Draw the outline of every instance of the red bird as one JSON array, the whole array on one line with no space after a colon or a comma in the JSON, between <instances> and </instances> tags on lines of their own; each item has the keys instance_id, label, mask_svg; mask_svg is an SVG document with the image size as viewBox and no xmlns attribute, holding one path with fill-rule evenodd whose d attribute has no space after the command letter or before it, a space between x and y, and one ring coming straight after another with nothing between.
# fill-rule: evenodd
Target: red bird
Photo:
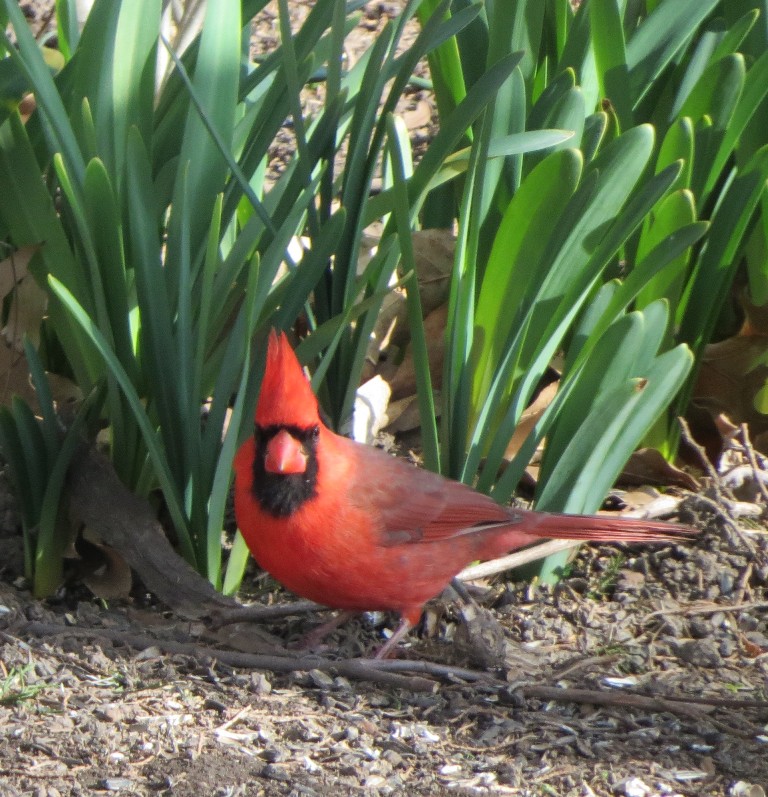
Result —
<instances>
[{"instance_id":1,"label":"red bird","mask_svg":"<svg viewBox=\"0 0 768 797\"><path fill-rule=\"evenodd\" d=\"M330 607L349 611L390 610L400 614L402 623L378 655L384 656L419 619L425 603L444 589L454 575L471 561L495 558L544 538L634 542L676 540L696 532L673 524L591 516L548 514L501 506L466 485L413 466L382 451L335 434L319 419L318 402L285 335L270 333L266 367L255 415L255 431L235 455L235 511L239 527L258 564L294 593Z\"/></svg>"}]
</instances>

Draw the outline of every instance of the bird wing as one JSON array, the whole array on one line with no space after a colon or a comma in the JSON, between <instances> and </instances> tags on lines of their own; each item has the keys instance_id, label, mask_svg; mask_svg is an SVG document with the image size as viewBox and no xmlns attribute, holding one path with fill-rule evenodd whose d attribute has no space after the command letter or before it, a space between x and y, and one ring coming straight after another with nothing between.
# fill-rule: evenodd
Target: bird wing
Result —
<instances>
[{"instance_id":1,"label":"bird wing","mask_svg":"<svg viewBox=\"0 0 768 797\"><path fill-rule=\"evenodd\" d=\"M514 512L499 505L487 496L477 492L468 486L414 466L375 448L339 438L343 445L351 447L349 453L356 462L350 493L378 517L380 541L382 545L394 545L412 542L429 542L444 539L498 525L514 523L518 520Z\"/></svg>"}]
</instances>

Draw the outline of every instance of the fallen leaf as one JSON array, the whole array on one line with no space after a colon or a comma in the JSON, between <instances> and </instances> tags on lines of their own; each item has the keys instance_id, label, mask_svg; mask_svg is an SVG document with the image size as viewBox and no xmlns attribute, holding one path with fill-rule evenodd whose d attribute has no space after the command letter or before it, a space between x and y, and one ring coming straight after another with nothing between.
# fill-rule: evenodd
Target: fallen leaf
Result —
<instances>
[{"instance_id":1,"label":"fallen leaf","mask_svg":"<svg viewBox=\"0 0 768 797\"><path fill-rule=\"evenodd\" d=\"M429 125L432 119L432 112L430 104L421 98L417 103L415 108L407 110L402 113L403 120L408 130L412 130Z\"/></svg>"},{"instance_id":2,"label":"fallen leaf","mask_svg":"<svg viewBox=\"0 0 768 797\"><path fill-rule=\"evenodd\" d=\"M11 297L11 303L8 313L7 322L2 331L5 340L18 352L23 351L23 341L26 336L36 345L39 341L40 327L47 308L47 294L29 274L17 283Z\"/></svg>"},{"instance_id":3,"label":"fallen leaf","mask_svg":"<svg viewBox=\"0 0 768 797\"><path fill-rule=\"evenodd\" d=\"M26 359L23 355L7 346L0 343L0 405L10 406L12 397L16 395L28 403L33 410L37 407L36 396L35 392L30 381L29 370Z\"/></svg>"},{"instance_id":4,"label":"fallen leaf","mask_svg":"<svg viewBox=\"0 0 768 797\"><path fill-rule=\"evenodd\" d=\"M707 346L702 359L702 365L691 397L695 404L706 411L716 423L719 417L725 416L735 425L748 424L752 438L768 431L768 406L766 387L768 383L768 361L765 354L768 349L768 338L762 335L738 335ZM692 427L692 430L699 440L696 428Z\"/></svg>"},{"instance_id":5,"label":"fallen leaf","mask_svg":"<svg viewBox=\"0 0 768 797\"><path fill-rule=\"evenodd\" d=\"M0 262L0 297L4 297L8 295L15 286L29 274L28 267L31 260L41 247L40 243L21 247L6 258Z\"/></svg>"},{"instance_id":6,"label":"fallen leaf","mask_svg":"<svg viewBox=\"0 0 768 797\"><path fill-rule=\"evenodd\" d=\"M445 349L444 333L447 316L447 305L443 304L427 316L424 321L430 372L433 388L440 389L442 382L442 372ZM416 372L411 352L410 345L406 350L403 360L390 380L390 386L393 399L405 398L416 394Z\"/></svg>"},{"instance_id":7,"label":"fallen leaf","mask_svg":"<svg viewBox=\"0 0 768 797\"><path fill-rule=\"evenodd\" d=\"M387 411L389 422L385 430L393 434L399 434L417 429L421 426L421 419L417 396L412 395L405 398L394 401L389 404ZM437 415L439 418L440 391L433 389L434 401Z\"/></svg>"},{"instance_id":8,"label":"fallen leaf","mask_svg":"<svg viewBox=\"0 0 768 797\"><path fill-rule=\"evenodd\" d=\"M700 485L692 475L678 468L666 460L658 450L653 448L643 448L633 453L623 469L619 479L620 483L639 485L639 484L674 485L683 487L692 491L698 490Z\"/></svg>"},{"instance_id":9,"label":"fallen leaf","mask_svg":"<svg viewBox=\"0 0 768 797\"><path fill-rule=\"evenodd\" d=\"M551 383L543 388L529 407L523 412L505 452L505 458L508 462L515 456L529 435L536 423L555 397L559 386L559 381Z\"/></svg>"},{"instance_id":10,"label":"fallen leaf","mask_svg":"<svg viewBox=\"0 0 768 797\"><path fill-rule=\"evenodd\" d=\"M414 232L412 236L414 255L422 313L426 319L438 307L448 301L456 240L452 231L447 229L430 229ZM381 355L390 345L400 348L406 346L410 338L410 331L407 323L406 294L403 288L397 288L385 297L373 331L367 353L368 366L363 379L369 378L377 372ZM362 263L367 263L375 249L368 237L366 247L361 252L358 263L358 273Z\"/></svg>"},{"instance_id":11,"label":"fallen leaf","mask_svg":"<svg viewBox=\"0 0 768 797\"><path fill-rule=\"evenodd\" d=\"M95 596L106 600L120 598L126 598L130 593L133 581L131 569L121 555L113 548L104 544L86 527L82 532L82 538L87 542L87 553L79 556L78 566L79 578L91 591Z\"/></svg>"}]
</instances>

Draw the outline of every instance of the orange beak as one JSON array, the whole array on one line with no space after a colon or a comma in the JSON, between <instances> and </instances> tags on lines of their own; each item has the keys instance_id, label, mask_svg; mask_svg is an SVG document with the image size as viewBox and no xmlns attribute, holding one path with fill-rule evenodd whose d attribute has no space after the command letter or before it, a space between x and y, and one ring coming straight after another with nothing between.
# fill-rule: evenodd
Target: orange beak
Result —
<instances>
[{"instance_id":1,"label":"orange beak","mask_svg":"<svg viewBox=\"0 0 768 797\"><path fill-rule=\"evenodd\" d=\"M302 444L283 428L266 444L265 469L268 473L283 474L305 473L307 465L307 454Z\"/></svg>"}]
</instances>

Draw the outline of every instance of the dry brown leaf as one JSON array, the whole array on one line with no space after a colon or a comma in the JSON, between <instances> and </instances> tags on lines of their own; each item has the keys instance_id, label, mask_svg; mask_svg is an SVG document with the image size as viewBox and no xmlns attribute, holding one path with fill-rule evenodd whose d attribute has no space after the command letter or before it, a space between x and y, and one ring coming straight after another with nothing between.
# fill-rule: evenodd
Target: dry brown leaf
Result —
<instances>
[{"instance_id":1,"label":"dry brown leaf","mask_svg":"<svg viewBox=\"0 0 768 797\"><path fill-rule=\"evenodd\" d=\"M623 512L627 509L634 510L642 508L657 500L660 494L657 488L640 486L637 490L621 491L620 498Z\"/></svg>"},{"instance_id":2,"label":"dry brown leaf","mask_svg":"<svg viewBox=\"0 0 768 797\"><path fill-rule=\"evenodd\" d=\"M429 314L424 321L431 378L433 387L439 389L442 383L442 372L445 349L444 333L447 316L447 305L442 305ZM415 367L409 346L401 363L397 370L390 380L390 385L393 400L400 399L415 395L416 391L416 380Z\"/></svg>"},{"instance_id":3,"label":"dry brown leaf","mask_svg":"<svg viewBox=\"0 0 768 797\"><path fill-rule=\"evenodd\" d=\"M47 296L44 290L39 287L29 272L29 263L40 249L40 245L36 244L22 247L0 262L0 299L4 300L10 293L11 299L6 325L2 330L5 340L18 351L23 351L23 338L26 333L34 343L38 342L40 325L47 305Z\"/></svg>"},{"instance_id":4,"label":"dry brown leaf","mask_svg":"<svg viewBox=\"0 0 768 797\"><path fill-rule=\"evenodd\" d=\"M103 543L98 536L91 533L87 527L82 530L82 537L89 545L88 555L79 556L78 566L80 579L91 591L97 597L105 600L128 597L133 581L131 569L121 555L113 548Z\"/></svg>"},{"instance_id":5,"label":"dry brown leaf","mask_svg":"<svg viewBox=\"0 0 768 797\"><path fill-rule=\"evenodd\" d=\"M81 388L71 380L63 376L46 372L47 379L52 396L55 405L59 406L67 404L74 405L78 405L83 401L83 396Z\"/></svg>"},{"instance_id":6,"label":"dry brown leaf","mask_svg":"<svg viewBox=\"0 0 768 797\"><path fill-rule=\"evenodd\" d=\"M533 402L523 413L505 452L505 459L510 460L515 456L539 419L555 397L559 386L559 380L544 387Z\"/></svg>"},{"instance_id":7,"label":"dry brown leaf","mask_svg":"<svg viewBox=\"0 0 768 797\"><path fill-rule=\"evenodd\" d=\"M672 485L683 487L695 492L700 486L697 480L690 474L678 468L666 460L659 451L653 448L644 448L634 452L622 471L618 481L623 483L637 485L641 484Z\"/></svg>"},{"instance_id":8,"label":"dry brown leaf","mask_svg":"<svg viewBox=\"0 0 768 797\"><path fill-rule=\"evenodd\" d=\"M14 395L18 396L28 403L34 410L37 406L35 392L30 381L28 365L25 356L1 343L0 344L0 404L9 406Z\"/></svg>"},{"instance_id":9,"label":"dry brown leaf","mask_svg":"<svg viewBox=\"0 0 768 797\"><path fill-rule=\"evenodd\" d=\"M29 377L28 365L23 354L23 342L25 334L34 344L38 343L40 326L47 308L47 296L29 272L29 265L33 257L40 251L41 245L36 244L22 247L0 263L0 301L11 295L7 324L0 330L9 346L0 346L0 404L9 405L13 395L17 395L28 403L35 412L39 411L34 390ZM82 402L82 392L70 379L52 374L47 374L54 402L58 405Z\"/></svg>"},{"instance_id":10,"label":"dry brown leaf","mask_svg":"<svg viewBox=\"0 0 768 797\"><path fill-rule=\"evenodd\" d=\"M34 408L36 404L35 393L30 381L28 365L24 356L22 342L23 338L22 327L27 319L22 317L22 303L27 296L35 303L35 289L25 286L36 285L28 270L29 262L40 249L39 244L21 248L0 262L0 301L15 290L9 310L8 323L1 333L12 346L0 345L0 403L9 406L14 395L19 396ZM37 339L42 312L38 316L35 339Z\"/></svg>"},{"instance_id":11,"label":"dry brown leaf","mask_svg":"<svg viewBox=\"0 0 768 797\"><path fill-rule=\"evenodd\" d=\"M34 255L40 250L41 245L37 244L21 247L9 256L0 262L0 297L4 297L23 279L28 276L28 269L29 263Z\"/></svg>"},{"instance_id":12,"label":"dry brown leaf","mask_svg":"<svg viewBox=\"0 0 768 797\"><path fill-rule=\"evenodd\" d=\"M20 115L23 123L25 124L37 108L35 96L31 93L27 93L21 100L19 104L18 109Z\"/></svg>"},{"instance_id":13,"label":"dry brown leaf","mask_svg":"<svg viewBox=\"0 0 768 797\"><path fill-rule=\"evenodd\" d=\"M761 335L737 336L706 346L702 361L702 365L693 393L693 399L700 405L710 408L714 416L725 412L736 424L744 422L768 429L768 417L755 408L755 397L768 381L768 364L758 364L768 348L768 338Z\"/></svg>"},{"instance_id":14,"label":"dry brown leaf","mask_svg":"<svg viewBox=\"0 0 768 797\"><path fill-rule=\"evenodd\" d=\"M104 559L98 566L82 575L81 580L97 598L108 600L128 597L132 587L132 573L130 568L122 557L113 549L106 546L94 544Z\"/></svg>"},{"instance_id":15,"label":"dry brown leaf","mask_svg":"<svg viewBox=\"0 0 768 797\"><path fill-rule=\"evenodd\" d=\"M436 308L447 301L450 289L450 279L453 267L456 239L452 231L448 229L428 229L414 232L412 238L423 313L426 317Z\"/></svg>"},{"instance_id":16,"label":"dry brown leaf","mask_svg":"<svg viewBox=\"0 0 768 797\"><path fill-rule=\"evenodd\" d=\"M412 236L422 312L426 318L435 309L447 301L450 288L450 276L452 271L455 246L455 237L450 229L430 229L414 232ZM373 332L367 354L368 366L364 374L363 382L377 373L380 355L390 344L402 348L409 341L405 292L399 288L386 295ZM375 249L370 246L361 251L360 262L366 263Z\"/></svg>"},{"instance_id":17,"label":"dry brown leaf","mask_svg":"<svg viewBox=\"0 0 768 797\"><path fill-rule=\"evenodd\" d=\"M413 395L391 402L387 409L387 414L389 422L385 430L393 434L397 434L413 430L419 428L421 424L420 412L417 398L414 394ZM435 403L439 404L439 394L435 391Z\"/></svg>"},{"instance_id":18,"label":"dry brown leaf","mask_svg":"<svg viewBox=\"0 0 768 797\"><path fill-rule=\"evenodd\" d=\"M23 351L23 340L26 335L36 346L39 341L40 327L47 308L47 295L44 291L31 276L27 276L18 283L12 295L6 326L2 330L2 334L6 341L17 351Z\"/></svg>"},{"instance_id":19,"label":"dry brown leaf","mask_svg":"<svg viewBox=\"0 0 768 797\"><path fill-rule=\"evenodd\" d=\"M403 112L402 117L405 124L408 130L412 130L429 125L432 118L432 111L429 103L421 98L417 103L414 109Z\"/></svg>"},{"instance_id":20,"label":"dry brown leaf","mask_svg":"<svg viewBox=\"0 0 768 797\"><path fill-rule=\"evenodd\" d=\"M705 446L709 457L716 463L720 454L727 446L733 430L743 423L747 424L753 444L761 451L765 451L768 437L768 414L763 412L768 381L768 364L766 360L768 337L757 332L752 322L747 321L738 335L707 346L702 359L702 365L693 392L691 407L686 415L694 438Z\"/></svg>"}]
</instances>

